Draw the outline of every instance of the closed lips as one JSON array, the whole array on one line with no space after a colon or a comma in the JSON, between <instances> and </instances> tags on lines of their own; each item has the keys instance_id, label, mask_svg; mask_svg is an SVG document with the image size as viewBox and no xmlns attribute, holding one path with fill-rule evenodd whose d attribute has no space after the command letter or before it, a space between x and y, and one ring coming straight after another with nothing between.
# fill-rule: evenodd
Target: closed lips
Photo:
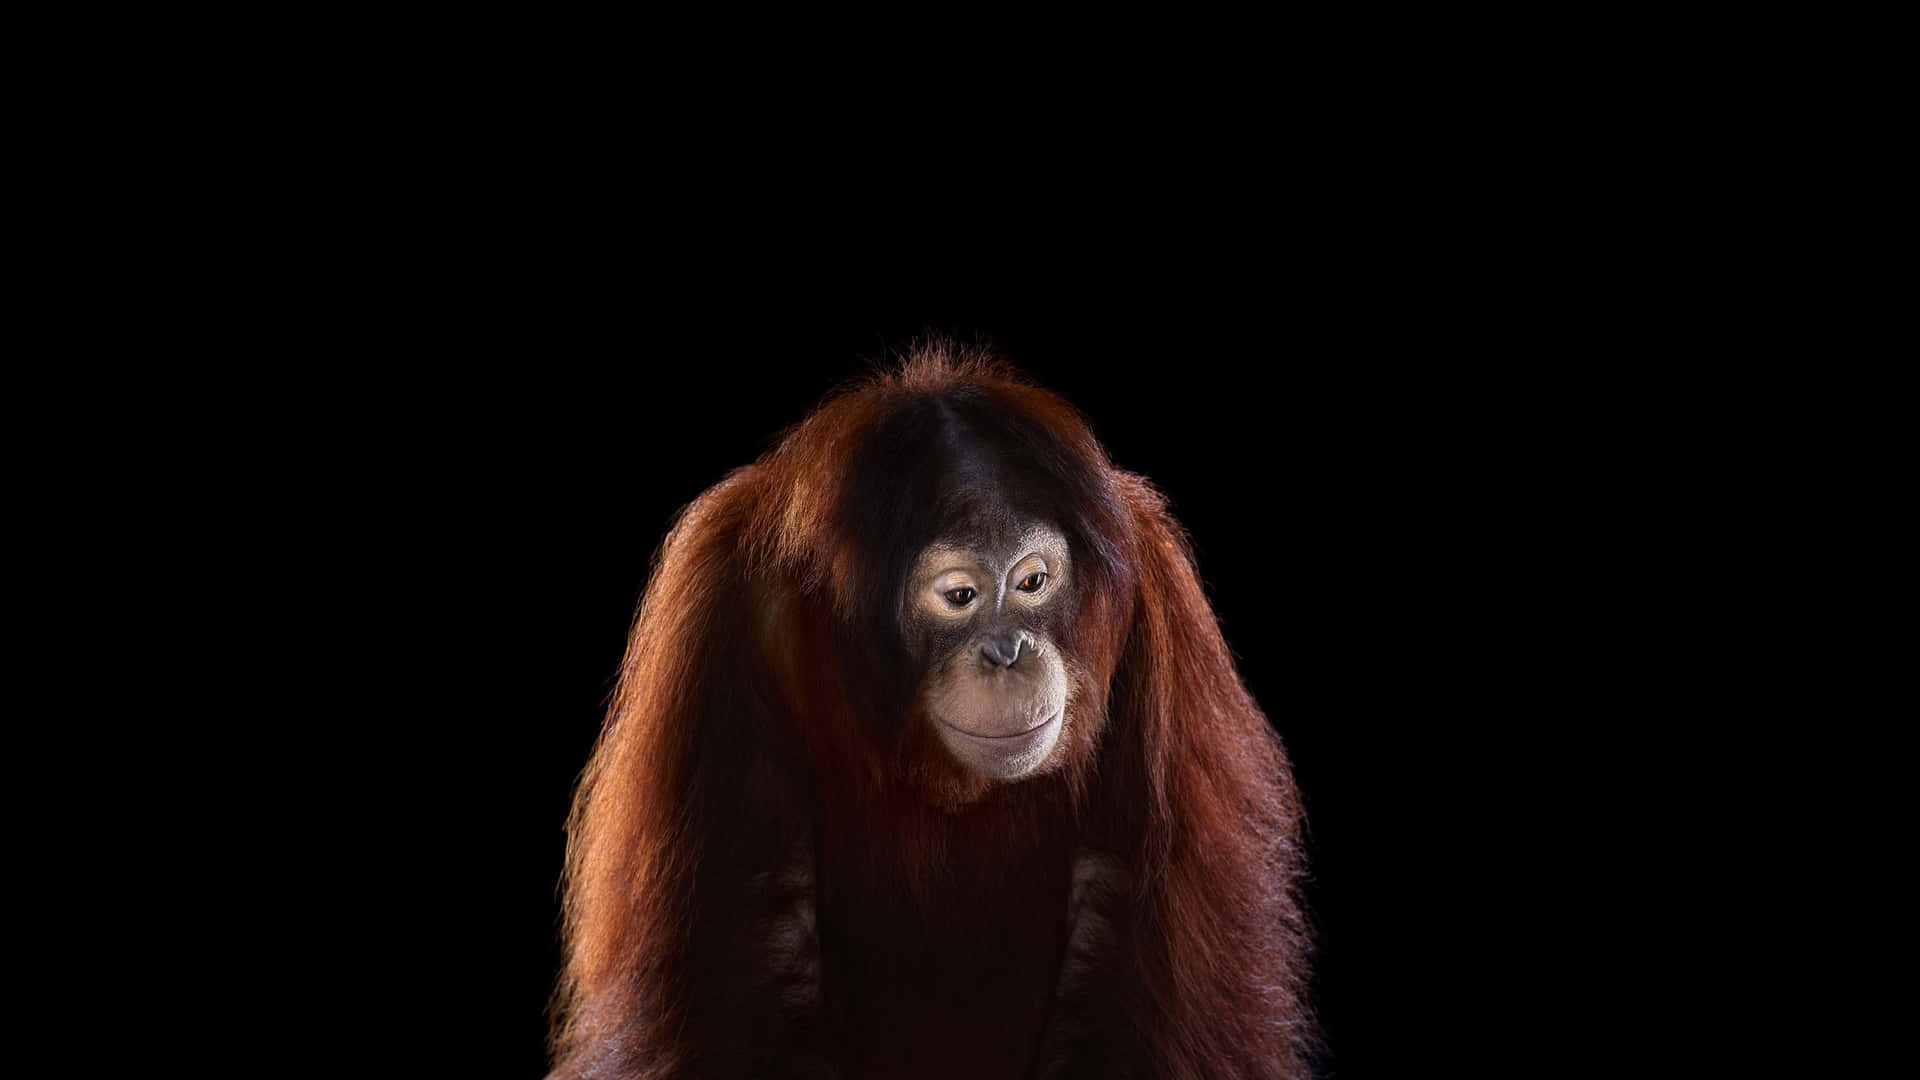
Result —
<instances>
[{"instance_id":1,"label":"closed lips","mask_svg":"<svg viewBox=\"0 0 1920 1080\"><path fill-rule=\"evenodd\" d=\"M1044 720L1027 730L1007 735L985 735L969 731L941 720L942 725L965 737L998 747L1010 748L1019 741L1030 741L1036 735L1059 720L1062 714L1056 712Z\"/></svg>"}]
</instances>

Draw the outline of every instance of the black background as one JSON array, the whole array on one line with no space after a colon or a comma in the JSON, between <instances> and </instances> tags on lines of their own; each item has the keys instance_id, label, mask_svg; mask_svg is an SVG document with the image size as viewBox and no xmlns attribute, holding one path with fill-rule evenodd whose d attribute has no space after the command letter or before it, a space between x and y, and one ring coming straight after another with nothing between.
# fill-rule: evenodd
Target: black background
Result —
<instances>
[{"instance_id":1,"label":"black background","mask_svg":"<svg viewBox=\"0 0 1920 1080\"><path fill-rule=\"evenodd\" d=\"M1191 534L1204 580L1245 679L1285 741L1307 804L1312 878L1307 896L1319 934L1315 996L1335 1075L1370 1076L1404 1054L1425 1061L1445 1038L1478 1039L1434 1017L1494 1009L1509 963L1488 950L1486 926L1510 936L1570 885L1530 869L1559 826L1544 807L1552 787L1581 768L1563 733L1598 721L1605 691L1579 654L1602 620L1568 617L1569 603L1593 613L1612 586L1600 568L1568 569L1607 526L1590 508L1606 487L1593 459L1592 334L1548 360L1533 351L1539 322L1468 288L1405 288L1392 276L1347 285L1298 271L1173 273L1189 250L1137 278L1115 273L1073 281L902 262L883 271L788 267L783 278L625 271L602 261L544 273L494 257L405 296L391 325L349 329L432 340L431 361L354 367L359 396L310 436L310 456L345 513L310 523L350 570L338 584L362 637L352 664L380 678L342 703L372 759L357 766L396 795L346 902L381 929L366 979L376 1023L432 1032L401 1053L444 1068L451 1046L490 1076L539 1075L546 1004L557 971L557 892L569 795L597 732L650 559L675 512L732 468L752 460L830 388L932 332L986 343L1082 408L1118 465L1153 478ZM1559 963L1568 939L1527 931L1520 966ZM1549 688L1563 699L1543 718Z\"/></svg>"},{"instance_id":2,"label":"black background","mask_svg":"<svg viewBox=\"0 0 1920 1080\"><path fill-rule=\"evenodd\" d=\"M1750 401L1767 341L1792 310L1722 266L1723 249L1771 274L1779 240L1746 175L1697 177L1639 142L1654 123L1603 121L1496 68L1391 84L1365 62L1264 86L1270 62L1221 62L1196 101L1164 96L1162 80L1038 108L967 108L816 152L814 103L764 94L721 116L691 104L712 90L662 68L636 90L631 57L583 62L570 42L556 74L480 49L473 78L421 74L417 93L376 91L339 116L353 64L256 103L259 121L182 144L170 109L153 150L101 173L119 186L87 211L125 251L61 240L75 262L128 296L85 294L59 365L86 387L73 404L129 397L133 416L72 424L75 448L106 428L139 434L79 496L111 512L101 564L165 583L161 603L118 588L91 613L113 638L102 665L173 631L175 610L210 616L216 635L176 634L204 681L165 703L192 714L230 687L240 722L205 736L214 774L191 791L209 864L166 867L200 921L158 930L215 989L182 995L199 1043L252 1034L274 1054L251 1071L278 1074L298 1055L344 1055L329 1075L540 1076L567 799L597 730L649 560L676 509L761 450L835 383L927 331L983 338L1082 408L1118 463L1158 482L1186 527L1243 675L1288 745L1309 815L1318 1005L1336 1076L1559 1071L1603 1044L1640 1051L1639 997L1581 1002L1589 971L1617 968L1639 984L1672 981L1620 943L1634 904L1657 915L1676 887L1633 864L1624 821L1649 803L1648 764L1694 787L1676 745L1730 682L1670 688L1709 649L1725 593L1769 599L1735 563L1754 539L1704 530L1742 484L1770 491L1780 473L1722 426L1804 427L1793 403ZM249 84L211 79L209 116L256 95ZM1615 101L1620 80L1595 77L1576 98ZM1014 118L1045 126L1028 145L1001 138ZM1579 1028L1542 1061L1535 1035ZM116 879L108 895L146 897L152 883ZM1334 60L1374 55L1373 31ZM158 740L180 729L133 710ZM1689 111L1672 146L1700 143ZM23 394L23 416L59 404ZM73 998L91 1019L103 990Z\"/></svg>"}]
</instances>

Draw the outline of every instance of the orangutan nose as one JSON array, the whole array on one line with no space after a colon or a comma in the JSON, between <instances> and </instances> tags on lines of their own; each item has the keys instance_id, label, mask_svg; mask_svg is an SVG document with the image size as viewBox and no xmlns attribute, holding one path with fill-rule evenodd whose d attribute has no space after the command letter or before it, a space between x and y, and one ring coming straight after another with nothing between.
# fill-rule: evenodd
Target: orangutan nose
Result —
<instances>
[{"instance_id":1,"label":"orangutan nose","mask_svg":"<svg viewBox=\"0 0 1920 1080\"><path fill-rule=\"evenodd\" d=\"M1010 668L1019 659L1024 635L1015 632L987 636L981 647L981 655L990 666Z\"/></svg>"}]
</instances>

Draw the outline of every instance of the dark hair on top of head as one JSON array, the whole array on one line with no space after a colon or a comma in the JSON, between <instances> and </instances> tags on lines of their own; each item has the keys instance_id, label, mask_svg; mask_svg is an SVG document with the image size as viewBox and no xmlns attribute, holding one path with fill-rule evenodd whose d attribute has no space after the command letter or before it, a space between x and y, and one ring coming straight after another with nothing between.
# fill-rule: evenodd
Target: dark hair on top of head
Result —
<instances>
[{"instance_id":1,"label":"dark hair on top of head","mask_svg":"<svg viewBox=\"0 0 1920 1080\"><path fill-rule=\"evenodd\" d=\"M1078 410L1053 392L1037 386L986 347L933 337L910 347L894 361L837 389L758 463L769 483L751 537L759 565L793 570L806 590L828 589L838 613L849 619L874 620L893 611L912 555L931 541L998 519L1051 522L1067 535L1079 568L1105 594L1130 586L1132 555L1111 542L1129 534L1127 504L1109 459Z\"/></svg>"}]
</instances>

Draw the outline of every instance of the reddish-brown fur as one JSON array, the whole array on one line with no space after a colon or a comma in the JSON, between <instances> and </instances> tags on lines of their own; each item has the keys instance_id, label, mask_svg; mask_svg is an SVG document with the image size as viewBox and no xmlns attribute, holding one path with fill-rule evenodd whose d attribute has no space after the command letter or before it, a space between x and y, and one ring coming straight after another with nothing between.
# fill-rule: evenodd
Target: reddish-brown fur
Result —
<instances>
[{"instance_id":1,"label":"reddish-brown fur","mask_svg":"<svg viewBox=\"0 0 1920 1080\"><path fill-rule=\"evenodd\" d=\"M1303 997L1307 937L1294 892L1300 865L1298 802L1283 749L1239 679L1178 527L1146 480L1114 469L1075 410L981 354L938 343L830 399L758 463L735 472L686 509L664 544L636 620L617 692L570 818L565 928L568 957L558 1000L553 1077L924 1076L1278 1077L1302 1075L1309 1030ZM913 466L872 460L883 423L928 394L987 403L1047 437L1036 453L1058 471L1074 541L1080 608L1067 648L1073 689L1062 769L1013 784L992 784L960 769L900 707L908 688L888 622L899 607L884 488L860 480Z\"/></svg>"}]
</instances>

